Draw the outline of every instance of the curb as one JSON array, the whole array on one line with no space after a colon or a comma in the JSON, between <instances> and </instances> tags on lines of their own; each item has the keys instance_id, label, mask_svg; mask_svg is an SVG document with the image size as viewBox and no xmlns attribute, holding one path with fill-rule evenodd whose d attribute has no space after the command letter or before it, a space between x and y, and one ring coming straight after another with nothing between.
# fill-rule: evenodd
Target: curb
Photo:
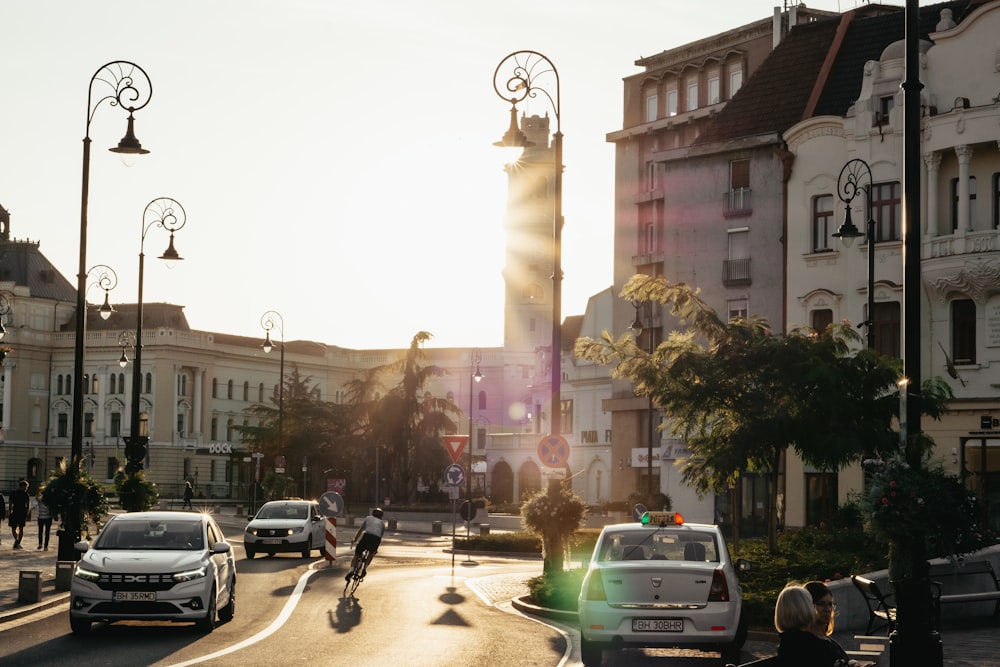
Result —
<instances>
[{"instance_id":1,"label":"curb","mask_svg":"<svg viewBox=\"0 0 1000 667\"><path fill-rule=\"evenodd\" d=\"M540 607L527 602L528 596L520 596L512 599L512 606L516 609L521 612L554 620L564 621L578 625L579 619L577 612Z\"/></svg>"},{"instance_id":2,"label":"curb","mask_svg":"<svg viewBox=\"0 0 1000 667\"><path fill-rule=\"evenodd\" d=\"M48 597L41 602L28 604L22 606L10 611L0 613L0 626L6 623L68 602L70 596L70 592L62 592Z\"/></svg>"}]
</instances>

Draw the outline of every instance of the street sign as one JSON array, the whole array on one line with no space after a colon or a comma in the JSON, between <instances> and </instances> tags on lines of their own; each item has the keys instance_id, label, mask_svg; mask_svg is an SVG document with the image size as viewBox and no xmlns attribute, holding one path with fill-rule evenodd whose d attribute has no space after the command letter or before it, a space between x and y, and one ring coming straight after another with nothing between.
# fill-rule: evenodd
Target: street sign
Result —
<instances>
[{"instance_id":1,"label":"street sign","mask_svg":"<svg viewBox=\"0 0 1000 667\"><path fill-rule=\"evenodd\" d=\"M454 462L445 469L445 480L448 485L452 487L460 487L465 481L465 472L464 467Z\"/></svg>"},{"instance_id":2,"label":"street sign","mask_svg":"<svg viewBox=\"0 0 1000 667\"><path fill-rule=\"evenodd\" d=\"M632 512L633 520L639 522L643 516L648 512L646 506L638 502L633 508Z\"/></svg>"},{"instance_id":3,"label":"street sign","mask_svg":"<svg viewBox=\"0 0 1000 667\"><path fill-rule=\"evenodd\" d=\"M565 467L568 462L570 446L566 439L559 435L550 434L543 437L538 446L538 453L540 461L546 466L555 468L560 467Z\"/></svg>"},{"instance_id":4,"label":"street sign","mask_svg":"<svg viewBox=\"0 0 1000 667\"><path fill-rule=\"evenodd\" d=\"M477 508L474 504L467 500L462 503L460 510L460 516L465 521L470 521L474 519L477 512Z\"/></svg>"},{"instance_id":5,"label":"street sign","mask_svg":"<svg viewBox=\"0 0 1000 667\"><path fill-rule=\"evenodd\" d=\"M442 440L450 456L453 463L457 463L468 443L469 438L468 435L443 435Z\"/></svg>"},{"instance_id":6,"label":"street sign","mask_svg":"<svg viewBox=\"0 0 1000 667\"><path fill-rule=\"evenodd\" d=\"M319 501L320 509L324 516L328 518L332 518L339 517L342 513L344 506L343 498L337 493L333 491L328 491L321 496Z\"/></svg>"}]
</instances>

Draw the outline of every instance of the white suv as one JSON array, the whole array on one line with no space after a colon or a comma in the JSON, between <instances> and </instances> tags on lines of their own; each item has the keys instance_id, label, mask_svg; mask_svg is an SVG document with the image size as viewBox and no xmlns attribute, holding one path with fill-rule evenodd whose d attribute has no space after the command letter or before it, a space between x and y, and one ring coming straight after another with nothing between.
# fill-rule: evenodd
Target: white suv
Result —
<instances>
[{"instance_id":1,"label":"white suv","mask_svg":"<svg viewBox=\"0 0 1000 667\"><path fill-rule=\"evenodd\" d=\"M308 558L312 549L322 552L325 547L326 522L320 511L318 502L293 499L265 502L247 525L244 536L244 547L247 559L252 559L258 553L266 553L270 555L280 552L299 552L303 558Z\"/></svg>"},{"instance_id":2,"label":"white suv","mask_svg":"<svg viewBox=\"0 0 1000 667\"><path fill-rule=\"evenodd\" d=\"M194 622L203 632L212 632L217 620L228 621L234 617L236 572L231 546L216 523L209 515L191 512L133 512L113 516L101 530L93 546L83 540L74 547L83 554L75 566L70 589L70 621L72 632L86 634L94 621L140 620Z\"/></svg>"}]
</instances>

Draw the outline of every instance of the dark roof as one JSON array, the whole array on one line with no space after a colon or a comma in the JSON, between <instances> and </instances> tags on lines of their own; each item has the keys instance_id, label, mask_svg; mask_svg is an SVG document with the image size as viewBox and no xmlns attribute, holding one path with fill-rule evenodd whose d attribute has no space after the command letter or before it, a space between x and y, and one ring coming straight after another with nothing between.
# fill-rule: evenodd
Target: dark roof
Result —
<instances>
[{"instance_id":1,"label":"dark roof","mask_svg":"<svg viewBox=\"0 0 1000 667\"><path fill-rule=\"evenodd\" d=\"M796 26L774 50L732 99L706 127L694 144L707 144L766 134L782 133L806 116L832 115L843 116L859 97L865 62L878 59L887 46L905 38L905 13L902 8L883 7L875 11L854 11L837 18ZM923 40L936 30L942 8L953 9L953 20L960 22L978 4L977 0L954 0L920 8L920 35ZM809 113L808 104L827 60L832 54L833 59L814 109ZM838 44L837 35L842 21L847 21L842 40Z\"/></svg>"},{"instance_id":2,"label":"dark roof","mask_svg":"<svg viewBox=\"0 0 1000 667\"><path fill-rule=\"evenodd\" d=\"M770 133L780 133L800 121L839 24L839 18L796 26L754 72L738 92L708 124L694 144L707 144Z\"/></svg>"},{"instance_id":3,"label":"dark roof","mask_svg":"<svg viewBox=\"0 0 1000 667\"><path fill-rule=\"evenodd\" d=\"M163 303L143 304L143 330L149 330L160 328L166 328L186 332L192 331L183 312L183 306ZM134 331L135 327L137 311L137 304L112 304L114 311L107 320L101 318L97 308L101 304L93 305L88 309L87 326L88 330L123 330ZM64 328L71 328L76 325L70 321Z\"/></svg>"},{"instance_id":4,"label":"dark roof","mask_svg":"<svg viewBox=\"0 0 1000 667\"><path fill-rule=\"evenodd\" d=\"M901 11L867 18L858 18L852 21L848 27L813 115L829 115L844 116L860 95L864 66L866 62L880 59L883 52L889 45L904 39L905 35L905 12ZM928 35L935 31L942 9L948 8L953 10L953 20L959 22L968 14L969 0L961 0L941 3L920 8L920 19L919 32L921 39L928 39Z\"/></svg>"},{"instance_id":5,"label":"dark roof","mask_svg":"<svg viewBox=\"0 0 1000 667\"><path fill-rule=\"evenodd\" d=\"M584 317L583 315L567 316L563 321L561 332L561 349L565 351L573 349L576 340L580 335L582 328Z\"/></svg>"},{"instance_id":6,"label":"dark roof","mask_svg":"<svg viewBox=\"0 0 1000 667\"><path fill-rule=\"evenodd\" d=\"M40 251L38 242L0 239L0 281L13 282L16 286L29 287L31 297L74 303L76 299L76 291L72 284L63 277L54 266Z\"/></svg>"}]
</instances>

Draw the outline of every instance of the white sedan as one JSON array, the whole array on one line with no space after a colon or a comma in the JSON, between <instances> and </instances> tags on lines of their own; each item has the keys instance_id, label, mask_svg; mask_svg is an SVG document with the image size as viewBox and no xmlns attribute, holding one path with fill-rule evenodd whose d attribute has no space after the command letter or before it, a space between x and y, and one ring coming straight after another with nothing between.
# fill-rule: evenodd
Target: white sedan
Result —
<instances>
[{"instance_id":1,"label":"white sedan","mask_svg":"<svg viewBox=\"0 0 1000 667\"><path fill-rule=\"evenodd\" d=\"M719 526L704 524L685 524L680 514L665 512L648 512L640 522L605 526L598 538L588 571L584 578L578 603L582 660L586 666L601 665L605 649L660 647L694 648L720 652L724 662L739 663L739 654L748 632L742 614L742 597L736 569L750 569L747 561L732 562Z\"/></svg>"},{"instance_id":2,"label":"white sedan","mask_svg":"<svg viewBox=\"0 0 1000 667\"><path fill-rule=\"evenodd\" d=\"M71 583L70 620L72 632L80 634L88 632L93 622L126 620L194 622L203 632L212 632L218 619L229 621L234 617L236 596L236 571L232 550L218 525L209 515L191 512L133 512L113 516L100 532L93 546L82 540L74 547L83 554L75 567Z\"/></svg>"}]
</instances>

